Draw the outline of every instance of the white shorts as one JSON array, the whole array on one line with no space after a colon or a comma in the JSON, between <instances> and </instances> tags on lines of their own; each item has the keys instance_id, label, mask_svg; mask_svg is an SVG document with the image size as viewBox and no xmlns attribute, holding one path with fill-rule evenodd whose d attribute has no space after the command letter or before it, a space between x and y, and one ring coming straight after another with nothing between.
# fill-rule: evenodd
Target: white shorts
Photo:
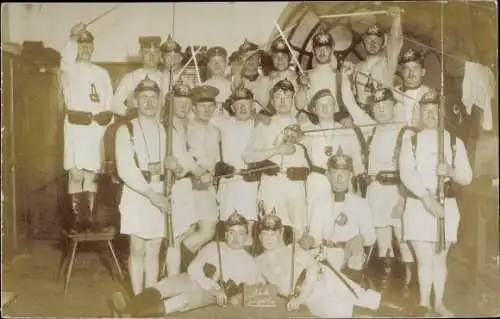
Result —
<instances>
[{"instance_id":1,"label":"white shorts","mask_svg":"<svg viewBox=\"0 0 500 319\"><path fill-rule=\"evenodd\" d=\"M197 191L199 190L193 190L193 197L194 201L195 209L197 213L197 220L205 220L216 221L218 216L216 197L215 190L213 187L210 187L209 190Z\"/></svg>"},{"instance_id":2,"label":"white shorts","mask_svg":"<svg viewBox=\"0 0 500 319\"><path fill-rule=\"evenodd\" d=\"M230 179L222 179L219 186L219 191L218 195L220 206L221 220L225 220L236 211L248 220L257 220L258 210L257 200L258 186L258 182L246 182L239 177L235 177Z\"/></svg>"}]
</instances>

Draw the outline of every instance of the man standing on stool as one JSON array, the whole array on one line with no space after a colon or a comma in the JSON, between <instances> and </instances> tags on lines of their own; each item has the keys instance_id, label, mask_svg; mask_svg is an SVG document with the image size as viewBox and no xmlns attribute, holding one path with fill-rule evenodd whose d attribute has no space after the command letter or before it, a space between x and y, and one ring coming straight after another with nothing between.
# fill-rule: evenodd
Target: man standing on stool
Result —
<instances>
[{"instance_id":1,"label":"man standing on stool","mask_svg":"<svg viewBox=\"0 0 500 319\"><path fill-rule=\"evenodd\" d=\"M73 222L70 228L70 233L77 233L91 227L95 231L99 230L95 214L95 196L97 192L97 180L102 164L102 146L104 133L113 116L110 110L110 104L113 93L110 77L106 70L90 62L94 48L92 35L81 23L71 28L70 41L62 53L61 67L62 75L62 87L67 113L64 123L64 167L68 172L68 191L71 196L73 217ZM88 203L89 220L84 223L81 209L84 203Z\"/></svg>"},{"instance_id":2,"label":"man standing on stool","mask_svg":"<svg viewBox=\"0 0 500 319\"><path fill-rule=\"evenodd\" d=\"M135 88L135 97L137 105L138 117L119 127L116 134L116 164L119 177L124 181L123 191L119 208L121 216L121 233L130 235L130 245L129 270L133 293L137 294L158 281L159 269L159 256L162 240L165 236L165 220L164 213L169 207L169 201L163 194L163 185L166 148L166 133L158 118L160 89L158 84L147 77Z\"/></svg>"}]
</instances>

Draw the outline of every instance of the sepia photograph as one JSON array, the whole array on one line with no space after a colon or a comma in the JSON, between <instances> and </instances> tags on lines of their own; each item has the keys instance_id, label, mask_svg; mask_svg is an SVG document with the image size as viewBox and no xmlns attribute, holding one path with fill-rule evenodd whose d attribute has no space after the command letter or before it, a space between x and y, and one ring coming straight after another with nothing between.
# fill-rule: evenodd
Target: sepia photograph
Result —
<instances>
[{"instance_id":1,"label":"sepia photograph","mask_svg":"<svg viewBox=\"0 0 500 319\"><path fill-rule=\"evenodd\" d=\"M26 3L3 2L1 6L2 171L1 176L1 316L7 318L346 318L500 317L500 247L498 70L498 6L495 0L401 1L68 2Z\"/></svg>"}]
</instances>

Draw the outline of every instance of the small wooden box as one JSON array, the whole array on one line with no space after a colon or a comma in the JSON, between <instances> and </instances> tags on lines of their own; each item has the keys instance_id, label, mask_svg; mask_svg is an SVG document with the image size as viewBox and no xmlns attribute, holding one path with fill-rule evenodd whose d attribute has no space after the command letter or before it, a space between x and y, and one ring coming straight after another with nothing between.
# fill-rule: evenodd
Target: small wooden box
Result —
<instances>
[{"instance_id":1,"label":"small wooden box","mask_svg":"<svg viewBox=\"0 0 500 319\"><path fill-rule=\"evenodd\" d=\"M273 285L260 284L258 285L244 285L244 306L248 307L265 308L274 308L278 306L279 302L278 289Z\"/></svg>"}]
</instances>

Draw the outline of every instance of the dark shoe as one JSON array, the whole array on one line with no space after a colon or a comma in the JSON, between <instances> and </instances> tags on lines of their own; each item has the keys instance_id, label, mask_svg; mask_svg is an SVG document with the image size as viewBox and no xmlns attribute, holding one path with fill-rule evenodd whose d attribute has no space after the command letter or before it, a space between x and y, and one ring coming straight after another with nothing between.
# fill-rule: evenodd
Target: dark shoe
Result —
<instances>
[{"instance_id":1,"label":"dark shoe","mask_svg":"<svg viewBox=\"0 0 500 319\"><path fill-rule=\"evenodd\" d=\"M151 288L146 288L140 293L132 297L123 305L125 299L122 294L116 292L111 300L114 300L115 310L117 313L127 317L163 317L165 313L161 294L158 290Z\"/></svg>"}]
</instances>

